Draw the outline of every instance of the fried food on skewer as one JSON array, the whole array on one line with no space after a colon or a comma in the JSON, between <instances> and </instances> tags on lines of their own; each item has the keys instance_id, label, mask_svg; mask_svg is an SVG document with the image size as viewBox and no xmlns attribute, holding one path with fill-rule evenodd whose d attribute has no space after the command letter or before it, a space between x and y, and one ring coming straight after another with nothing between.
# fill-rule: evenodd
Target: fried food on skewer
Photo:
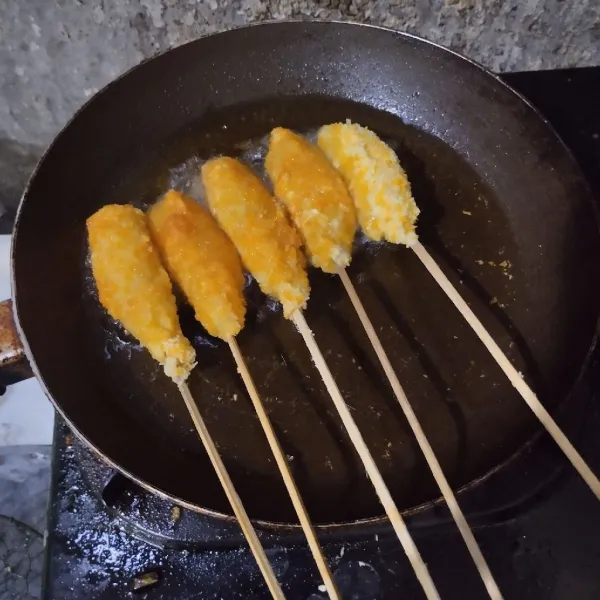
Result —
<instances>
[{"instance_id":1,"label":"fried food on skewer","mask_svg":"<svg viewBox=\"0 0 600 600\"><path fill-rule=\"evenodd\" d=\"M368 129L357 124L347 122L327 125L320 128L318 134L318 144L342 176L347 185L355 204L359 222L366 235L373 240L384 240L412 247L418 240L416 230L416 220L420 212L412 196L410 183L393 150L374 133Z\"/></svg>"},{"instance_id":2,"label":"fried food on skewer","mask_svg":"<svg viewBox=\"0 0 600 600\"><path fill-rule=\"evenodd\" d=\"M600 481L592 471L488 332L463 298L418 239L415 229L415 223L419 212L411 193L408 180L393 150L368 129L349 123L323 126L318 133L318 143L347 182L358 212L359 220L368 237L376 240L383 239L410 247L478 336L503 371L597 497L600 498ZM501 594L457 504L424 435L417 435L433 472L444 493L443 483L447 489L444 495L492 598L501 598ZM401 403L408 403L382 347L378 355ZM359 313L362 307L347 275L342 272L342 279ZM379 342L365 313L361 318L375 348ZM379 178L374 177L378 172L385 175Z\"/></svg>"},{"instance_id":3,"label":"fried food on skewer","mask_svg":"<svg viewBox=\"0 0 600 600\"><path fill-rule=\"evenodd\" d=\"M160 252L168 272L180 288L194 309L196 318L203 325L210 335L226 340L237 335L244 325L245 311L245 302L243 294L244 279L241 261L235 248L212 216L195 201L172 189L148 211L148 217L152 237Z\"/></svg>"},{"instance_id":4,"label":"fried food on skewer","mask_svg":"<svg viewBox=\"0 0 600 600\"><path fill-rule=\"evenodd\" d=\"M318 147L290 130L278 127L271 132L265 166L276 196L287 208L293 221L301 235L309 258L313 265L328 273L335 273L349 265L351 258L352 245L357 226L355 208L345 183L324 154Z\"/></svg>"},{"instance_id":5,"label":"fried food on skewer","mask_svg":"<svg viewBox=\"0 0 600 600\"><path fill-rule=\"evenodd\" d=\"M203 444L247 540L273 598L277 600L286 600L267 557L187 385L185 381L195 364L195 352L180 330L175 301L169 278L152 243L147 220L143 212L130 206L110 205L101 209L87 220L93 274L96 280L100 301L112 317L120 321L150 352L153 357L163 365L166 373L177 385ZM181 264L188 265L184 256ZM176 236L180 232L175 225Z\"/></svg>"},{"instance_id":6,"label":"fried food on skewer","mask_svg":"<svg viewBox=\"0 0 600 600\"><path fill-rule=\"evenodd\" d=\"M108 205L99 210L87 220L92 269L101 303L112 317L120 322L150 353L163 367L166 374L177 383L185 381L195 364L195 351L180 329L175 298L173 294L169 278L152 243L144 212L127 205Z\"/></svg>"},{"instance_id":7,"label":"fried food on skewer","mask_svg":"<svg viewBox=\"0 0 600 600\"><path fill-rule=\"evenodd\" d=\"M281 302L285 316L289 318L294 312L305 307L310 291L300 236L288 221L284 210L268 191L258 177L247 167L235 159L224 157L211 160L203 165L201 175L208 203L212 212L223 229L234 243L248 271L254 276L263 292Z\"/></svg>"},{"instance_id":8,"label":"fried food on skewer","mask_svg":"<svg viewBox=\"0 0 600 600\"><path fill-rule=\"evenodd\" d=\"M287 222L282 209L256 176L245 166L231 158L221 158L206 163L202 170L202 177L208 201L213 212L238 249L248 269L256 278L264 292L281 300L281 282L286 292L290 285L305 292L295 295L295 301L290 305L288 298L283 298L284 312L295 324L303 338L320 373L345 427L364 465L371 480L429 600L439 600L439 596L427 568L414 543L365 442L348 408L304 318L302 309L308 298L308 285L303 261L300 257L300 238ZM284 258L292 256L294 260L292 271ZM259 270L254 272L253 265ZM268 281L264 287L262 281Z\"/></svg>"},{"instance_id":9,"label":"fried food on skewer","mask_svg":"<svg viewBox=\"0 0 600 600\"><path fill-rule=\"evenodd\" d=\"M229 344L241 376L245 384L276 461L314 557L332 600L340 600L339 595L289 467L270 420L238 346L234 338L244 325L245 307L243 293L244 279L241 261L234 245L221 229L215 219L195 201L171 190L149 210L148 216L153 237L160 251L172 279L176 281L195 310L196 317L211 334L224 340Z\"/></svg>"}]
</instances>

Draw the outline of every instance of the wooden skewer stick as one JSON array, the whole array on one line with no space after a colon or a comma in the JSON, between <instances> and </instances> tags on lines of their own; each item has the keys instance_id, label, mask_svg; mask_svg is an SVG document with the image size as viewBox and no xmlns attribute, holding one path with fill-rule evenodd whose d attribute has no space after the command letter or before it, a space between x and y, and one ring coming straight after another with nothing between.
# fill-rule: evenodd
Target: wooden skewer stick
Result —
<instances>
[{"instance_id":1,"label":"wooden skewer stick","mask_svg":"<svg viewBox=\"0 0 600 600\"><path fill-rule=\"evenodd\" d=\"M287 461L266 411L235 338L231 337L227 341L229 345L238 369L255 409L277 464L307 540L310 549L331 600L342 600L340 596L313 528L308 514L296 485Z\"/></svg>"},{"instance_id":2,"label":"wooden skewer stick","mask_svg":"<svg viewBox=\"0 0 600 600\"><path fill-rule=\"evenodd\" d=\"M600 481L592 471L524 380L476 316L421 243L417 242L412 248L423 264L478 336L502 370L533 412L567 457L598 499L600 499Z\"/></svg>"},{"instance_id":3,"label":"wooden skewer stick","mask_svg":"<svg viewBox=\"0 0 600 600\"><path fill-rule=\"evenodd\" d=\"M276 600L286 600L278 582L267 557L247 514L240 498L236 491L224 464L186 383L182 382L178 386L181 394L203 444L225 492L248 543L261 571L272 596Z\"/></svg>"},{"instance_id":4,"label":"wooden skewer stick","mask_svg":"<svg viewBox=\"0 0 600 600\"><path fill-rule=\"evenodd\" d=\"M339 275L369 339L381 364L429 466L477 568L490 597L494 600L502 600L503 597L498 587L451 488L443 472L440 464L401 385L377 334L353 285L345 270L342 270Z\"/></svg>"},{"instance_id":5,"label":"wooden skewer stick","mask_svg":"<svg viewBox=\"0 0 600 600\"><path fill-rule=\"evenodd\" d=\"M366 444L340 392L309 327L301 311L295 311L291 317L303 338L315 363L353 444L363 463L368 475L402 545L428 600L440 600L439 595L427 568L386 485Z\"/></svg>"}]
</instances>

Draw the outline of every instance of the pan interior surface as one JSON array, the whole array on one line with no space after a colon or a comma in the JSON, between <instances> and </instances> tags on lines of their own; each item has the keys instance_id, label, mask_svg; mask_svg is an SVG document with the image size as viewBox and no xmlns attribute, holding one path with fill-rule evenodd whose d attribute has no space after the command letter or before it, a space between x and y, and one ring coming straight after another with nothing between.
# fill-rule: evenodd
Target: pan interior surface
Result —
<instances>
[{"instance_id":1,"label":"pan interior surface","mask_svg":"<svg viewBox=\"0 0 600 600\"><path fill-rule=\"evenodd\" d=\"M551 408L564 398L578 374L594 338L600 298L592 281L598 280L598 232L587 189L568 152L537 114L506 87L476 66L433 45L384 30L340 24L296 23L248 28L199 40L143 64L110 86L80 112L47 153L23 201L15 236L14 270L18 320L41 379L68 420L93 445L127 473L174 498L222 513L231 512L177 391L155 363L97 304L88 262L84 220L102 205L114 202L146 207L173 185L202 199L196 176L201 162L220 153L242 157L261 173L265 136L274 126L285 126L310 135L321 124L350 119L373 129L393 146L408 174L421 212L418 233L505 351ZM516 452L535 428L533 415L409 249L365 241L359 234L349 272L447 476L455 488L481 476ZM278 433L311 516L316 523L350 522L383 513L297 331L250 280L246 289L249 316L238 340ZM338 279L310 269L311 295L306 316L358 425L400 507L408 509L439 495L406 423ZM294 512L227 346L207 335L184 302L179 309L183 328L197 350L198 362L189 385L252 519L296 523Z\"/></svg>"}]
</instances>

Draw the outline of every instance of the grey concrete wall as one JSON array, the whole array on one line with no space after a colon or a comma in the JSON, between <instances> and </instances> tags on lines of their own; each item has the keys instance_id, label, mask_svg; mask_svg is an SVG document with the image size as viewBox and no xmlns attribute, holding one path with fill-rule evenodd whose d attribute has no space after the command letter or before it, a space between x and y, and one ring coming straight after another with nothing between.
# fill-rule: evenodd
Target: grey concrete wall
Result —
<instances>
[{"instance_id":1,"label":"grey concrete wall","mask_svg":"<svg viewBox=\"0 0 600 600\"><path fill-rule=\"evenodd\" d=\"M43 148L85 100L112 79L144 58L205 34L255 21L311 17L352 20L383 25L414 33L457 50L496 70L519 70L600 64L600 0L321 0L314 2L302 0L44 0L0 0L0 203L13 202L23 178Z\"/></svg>"}]
</instances>

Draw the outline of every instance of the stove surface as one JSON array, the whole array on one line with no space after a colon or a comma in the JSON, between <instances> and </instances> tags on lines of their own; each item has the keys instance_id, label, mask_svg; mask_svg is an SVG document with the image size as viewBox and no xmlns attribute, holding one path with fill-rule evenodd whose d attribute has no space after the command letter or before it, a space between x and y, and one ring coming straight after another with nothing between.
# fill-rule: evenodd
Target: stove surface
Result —
<instances>
[{"instance_id":1,"label":"stove surface","mask_svg":"<svg viewBox=\"0 0 600 600\"><path fill-rule=\"evenodd\" d=\"M191 513L143 491L94 457L73 438L64 424L56 419L52 489L45 554L44 599L49 600L138 598L143 599L211 600L266 599L270 597L237 526ZM596 500L545 435L540 436L508 469L499 471L480 486L462 492L459 499L506 600L560 600L567 599L588 600L600 598L600 510ZM506 75L506 80L539 107L574 153L600 202L600 68ZM424 597L397 540L387 525L373 525L356 535L323 533L321 539L344 600L417 599ZM487 595L463 543L444 506L409 519L409 526L443 599L479 599ZM288 600L315 600L327 598L305 543L299 535L283 536L264 531L259 532ZM588 377L579 386L567 410L557 418L596 472L600 472L600 404L596 401L600 388L600 366L593 364Z\"/></svg>"}]
</instances>

